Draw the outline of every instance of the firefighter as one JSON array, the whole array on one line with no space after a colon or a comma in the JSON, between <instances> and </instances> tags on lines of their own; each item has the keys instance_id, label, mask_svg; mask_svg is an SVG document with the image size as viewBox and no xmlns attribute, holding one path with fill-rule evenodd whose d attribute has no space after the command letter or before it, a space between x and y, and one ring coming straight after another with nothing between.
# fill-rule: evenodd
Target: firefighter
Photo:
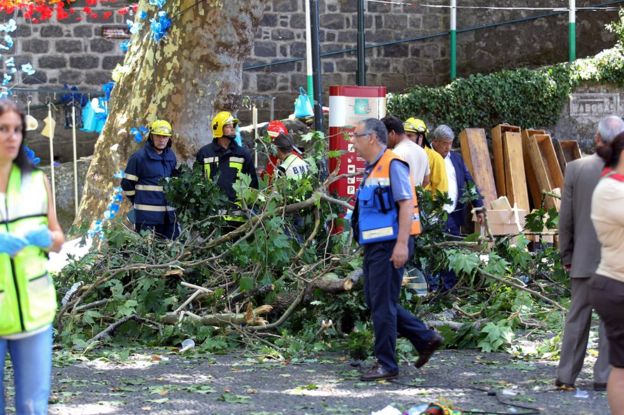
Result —
<instances>
[{"instance_id":1,"label":"firefighter","mask_svg":"<svg viewBox=\"0 0 624 415\"><path fill-rule=\"evenodd\" d=\"M213 141L200 149L196 157L196 163L202 166L205 175L207 179L215 181L219 187L226 195L229 200L237 205L225 219L230 222L242 222L246 220L244 214L240 210L240 205L233 185L239 178L242 173L251 176L251 187L258 189L258 180L252 156L246 148L237 144L235 140L238 121L230 112L222 111L214 116L211 123Z\"/></svg>"},{"instance_id":2,"label":"firefighter","mask_svg":"<svg viewBox=\"0 0 624 415\"><path fill-rule=\"evenodd\" d=\"M448 180L446 172L444 159L431 147L427 139L428 128L422 120L412 117L404 121L404 129L408 138L420 146L424 148L428 158L430 174L430 182L425 188L434 194L438 191L443 192L448 192Z\"/></svg>"},{"instance_id":3,"label":"firefighter","mask_svg":"<svg viewBox=\"0 0 624 415\"><path fill-rule=\"evenodd\" d=\"M145 145L130 157L121 184L124 194L133 205L136 231L148 230L155 232L158 236L169 239L175 239L179 236L180 230L176 220L175 209L168 204L163 189L162 181L175 175L177 160L172 148L172 126L167 120L157 120L151 123L148 140Z\"/></svg>"}]
</instances>

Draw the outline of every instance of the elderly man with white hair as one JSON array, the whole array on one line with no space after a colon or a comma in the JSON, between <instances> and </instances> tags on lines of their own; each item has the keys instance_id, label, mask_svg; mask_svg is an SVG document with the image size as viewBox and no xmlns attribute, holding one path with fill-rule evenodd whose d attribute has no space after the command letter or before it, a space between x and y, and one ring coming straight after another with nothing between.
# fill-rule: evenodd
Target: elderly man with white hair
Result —
<instances>
[{"instance_id":1,"label":"elderly man with white hair","mask_svg":"<svg viewBox=\"0 0 624 415\"><path fill-rule=\"evenodd\" d=\"M445 209L448 213L447 227L446 231L451 234L456 235L460 235L460 227L464 225L467 214L467 205L460 200L467 190L474 189L474 198L471 203L475 207L483 207L483 200L470 173L467 168L460 154L455 153L451 151L452 146L455 136L453 131L449 126L442 124L437 127L431 134L431 143L433 148L441 155L445 162L448 181L448 196L451 201L450 204L445 205ZM454 286L457 279L455 274L451 271L442 273L443 290L448 290ZM483 223L484 217L483 213L477 213L477 219L478 223Z\"/></svg>"}]
</instances>

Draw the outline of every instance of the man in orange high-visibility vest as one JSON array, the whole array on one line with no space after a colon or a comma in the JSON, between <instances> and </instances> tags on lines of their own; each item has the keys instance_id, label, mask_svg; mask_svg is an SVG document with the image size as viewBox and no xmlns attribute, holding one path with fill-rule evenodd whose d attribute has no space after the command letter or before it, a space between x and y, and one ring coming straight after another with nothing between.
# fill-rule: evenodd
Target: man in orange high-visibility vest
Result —
<instances>
[{"instance_id":1,"label":"man in orange high-visibility vest","mask_svg":"<svg viewBox=\"0 0 624 415\"><path fill-rule=\"evenodd\" d=\"M378 363L370 370L361 376L361 380L366 381L397 378L399 370L395 355L397 333L408 339L420 354L415 367L422 367L444 340L437 332L427 328L424 323L400 306L399 299L404 266L413 251L413 237L421 232L417 201L407 163L386 147L387 139L387 129L381 121L371 118L357 124L351 141L356 152L367 161L363 179L356 197L356 205L352 217L352 226L357 239L364 249L364 258L365 298L372 315L375 338L374 353Z\"/></svg>"}]
</instances>

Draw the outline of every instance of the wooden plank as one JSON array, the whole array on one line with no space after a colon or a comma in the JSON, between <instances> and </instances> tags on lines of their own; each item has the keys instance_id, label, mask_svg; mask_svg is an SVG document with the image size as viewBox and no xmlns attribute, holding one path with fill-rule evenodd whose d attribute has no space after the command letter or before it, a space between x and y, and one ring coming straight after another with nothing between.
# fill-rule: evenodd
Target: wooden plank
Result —
<instances>
[{"instance_id":1,"label":"wooden plank","mask_svg":"<svg viewBox=\"0 0 624 415\"><path fill-rule=\"evenodd\" d=\"M507 195L506 186L505 170L503 137L506 132L514 132L521 133L521 128L517 126L513 126L505 124L500 124L491 129L492 143L492 148L494 163L494 171L497 193L500 195Z\"/></svg>"},{"instance_id":2,"label":"wooden plank","mask_svg":"<svg viewBox=\"0 0 624 415\"><path fill-rule=\"evenodd\" d=\"M496 188L488 147L487 141L484 129L476 128L470 128L462 131L459 135L462 156L480 191L484 199L485 206L489 207L491 202L498 198Z\"/></svg>"},{"instance_id":3,"label":"wooden plank","mask_svg":"<svg viewBox=\"0 0 624 415\"><path fill-rule=\"evenodd\" d=\"M505 174L505 179L507 192L507 196L511 205L516 204L517 208L522 209L528 212L530 207L526 176L523 155L523 146L521 132L504 132L503 143Z\"/></svg>"},{"instance_id":4,"label":"wooden plank","mask_svg":"<svg viewBox=\"0 0 624 415\"><path fill-rule=\"evenodd\" d=\"M527 129L522 130L523 154L524 164L527 181L527 185L530 197L531 197L532 208L540 208L542 201L542 195L529 154L529 139L532 135L539 134L546 134L546 130Z\"/></svg>"}]
</instances>

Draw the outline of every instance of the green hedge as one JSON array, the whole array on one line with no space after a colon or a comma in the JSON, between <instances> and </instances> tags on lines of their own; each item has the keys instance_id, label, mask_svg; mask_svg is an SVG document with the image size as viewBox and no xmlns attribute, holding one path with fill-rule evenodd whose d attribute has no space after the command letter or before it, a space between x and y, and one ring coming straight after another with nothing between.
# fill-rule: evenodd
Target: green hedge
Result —
<instances>
[{"instance_id":1,"label":"green hedge","mask_svg":"<svg viewBox=\"0 0 624 415\"><path fill-rule=\"evenodd\" d=\"M624 49L620 43L613 48L606 50L591 58L578 60L572 64L566 63L533 70L529 69L506 70L486 75L472 75L441 87L430 87L418 86L403 94L394 94L389 97L388 104L389 112L403 119L414 116L424 119L430 125L448 124L457 132L465 128L474 127L490 128L503 122L524 127L547 127L555 124L572 90L583 82L593 82L607 84L624 85Z\"/></svg>"}]
</instances>

